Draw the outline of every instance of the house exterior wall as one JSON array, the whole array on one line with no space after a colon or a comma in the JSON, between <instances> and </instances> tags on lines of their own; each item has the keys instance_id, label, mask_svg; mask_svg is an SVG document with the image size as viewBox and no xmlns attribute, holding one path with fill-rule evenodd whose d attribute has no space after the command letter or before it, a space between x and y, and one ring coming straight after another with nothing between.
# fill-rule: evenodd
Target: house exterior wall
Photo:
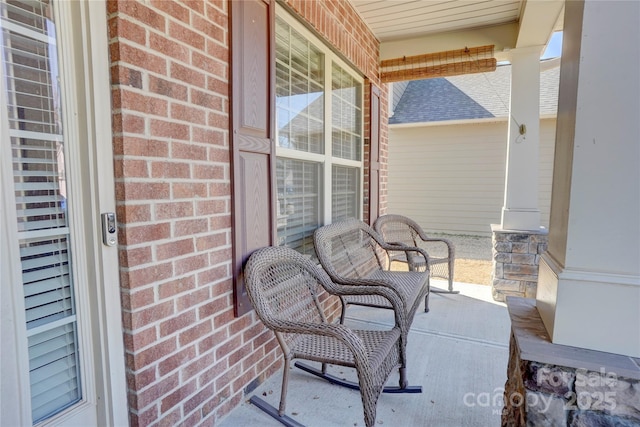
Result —
<instances>
[{"instance_id":1,"label":"house exterior wall","mask_svg":"<svg viewBox=\"0 0 640 427\"><path fill-rule=\"evenodd\" d=\"M491 224L500 223L500 216L504 201L507 122L500 122L402 127L390 127L390 135L388 165L389 171L388 212L401 214L411 217L428 231L487 236L491 235ZM548 227L550 203L556 119L542 119L540 128L539 205L543 227Z\"/></svg>"},{"instance_id":2,"label":"house exterior wall","mask_svg":"<svg viewBox=\"0 0 640 427\"><path fill-rule=\"evenodd\" d=\"M282 366L276 340L251 313L235 319L233 305L230 150L229 137L229 5L228 1L198 0L188 2L115 0L107 2L111 68L115 174L119 240L120 278L130 421L131 425L212 425L241 402L245 394ZM287 5L378 87L378 43L348 2L288 1ZM381 136L382 168L381 207L385 204L386 119L382 120ZM381 86L381 118L386 118L387 90Z\"/></svg>"}]
</instances>

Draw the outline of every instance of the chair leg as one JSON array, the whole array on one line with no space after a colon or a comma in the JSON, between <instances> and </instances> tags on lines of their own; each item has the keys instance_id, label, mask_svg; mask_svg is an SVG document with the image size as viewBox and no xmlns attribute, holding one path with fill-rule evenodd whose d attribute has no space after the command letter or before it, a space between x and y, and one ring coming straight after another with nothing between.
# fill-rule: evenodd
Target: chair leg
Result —
<instances>
[{"instance_id":1,"label":"chair leg","mask_svg":"<svg viewBox=\"0 0 640 427\"><path fill-rule=\"evenodd\" d=\"M425 302L424 309L425 313L429 312L429 298L430 292L428 292L425 296Z\"/></svg>"},{"instance_id":2,"label":"chair leg","mask_svg":"<svg viewBox=\"0 0 640 427\"><path fill-rule=\"evenodd\" d=\"M286 397L288 385L288 381L290 368L290 361L288 357L285 357L284 363L282 384L280 401L278 413L281 417L285 414L286 408Z\"/></svg>"}]
</instances>

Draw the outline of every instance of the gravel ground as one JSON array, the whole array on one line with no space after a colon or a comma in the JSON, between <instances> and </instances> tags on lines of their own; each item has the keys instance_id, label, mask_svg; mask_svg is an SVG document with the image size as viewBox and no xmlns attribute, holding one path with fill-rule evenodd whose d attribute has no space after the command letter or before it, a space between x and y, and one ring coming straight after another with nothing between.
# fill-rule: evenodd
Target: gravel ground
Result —
<instances>
[{"instance_id":1,"label":"gravel ground","mask_svg":"<svg viewBox=\"0 0 640 427\"><path fill-rule=\"evenodd\" d=\"M491 261L492 257L492 246L491 237L474 236L466 235L440 234L431 234L432 237L441 237L452 241L455 247L455 254L457 259L465 259L486 260Z\"/></svg>"}]
</instances>

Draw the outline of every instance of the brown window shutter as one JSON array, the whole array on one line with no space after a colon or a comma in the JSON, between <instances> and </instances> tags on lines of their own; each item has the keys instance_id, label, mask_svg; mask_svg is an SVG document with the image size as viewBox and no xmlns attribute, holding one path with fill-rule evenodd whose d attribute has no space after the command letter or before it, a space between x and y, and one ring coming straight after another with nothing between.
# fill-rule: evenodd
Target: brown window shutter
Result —
<instances>
[{"instance_id":1,"label":"brown window shutter","mask_svg":"<svg viewBox=\"0 0 640 427\"><path fill-rule=\"evenodd\" d=\"M369 223L373 224L379 215L379 185L380 173L379 169L380 153L380 89L371 84L370 89L371 98L370 99L370 135L369 170Z\"/></svg>"},{"instance_id":2,"label":"brown window shutter","mask_svg":"<svg viewBox=\"0 0 640 427\"><path fill-rule=\"evenodd\" d=\"M273 82L275 62L274 49L275 2L268 0L229 1L231 14L231 126L233 195L232 200L234 291L234 306L236 316L240 316L252 309L244 287L243 266L250 254L258 248L271 245L274 241L275 231L273 192L274 168L274 103Z\"/></svg>"}]
</instances>

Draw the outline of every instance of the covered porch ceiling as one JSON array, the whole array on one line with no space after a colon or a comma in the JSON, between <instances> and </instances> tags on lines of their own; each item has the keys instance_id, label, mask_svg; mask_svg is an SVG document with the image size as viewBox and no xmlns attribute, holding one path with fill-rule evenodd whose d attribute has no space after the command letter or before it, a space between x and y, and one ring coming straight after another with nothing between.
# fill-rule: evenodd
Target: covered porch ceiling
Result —
<instances>
[{"instance_id":1,"label":"covered porch ceiling","mask_svg":"<svg viewBox=\"0 0 640 427\"><path fill-rule=\"evenodd\" d=\"M530 48L539 47L541 53L549 41L553 32L562 30L565 0L349 0L380 41L380 59L382 60L484 45L495 45L495 54L498 61L508 59L507 52L517 48Z\"/></svg>"}]
</instances>

